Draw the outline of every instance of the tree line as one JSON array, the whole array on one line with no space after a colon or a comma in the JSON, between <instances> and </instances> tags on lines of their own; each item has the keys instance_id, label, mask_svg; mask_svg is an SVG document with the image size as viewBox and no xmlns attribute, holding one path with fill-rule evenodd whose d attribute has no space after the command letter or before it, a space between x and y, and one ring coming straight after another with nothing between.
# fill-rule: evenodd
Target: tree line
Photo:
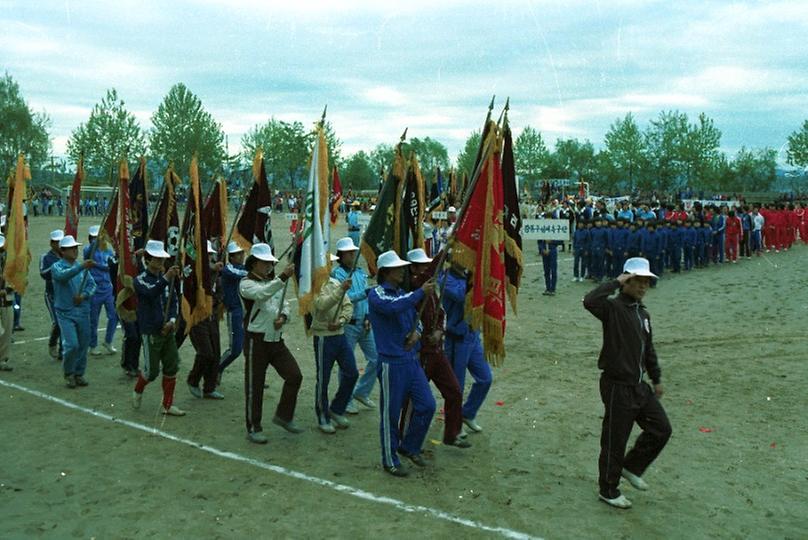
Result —
<instances>
[{"instance_id":1,"label":"tree line","mask_svg":"<svg viewBox=\"0 0 808 540\"><path fill-rule=\"evenodd\" d=\"M544 180L563 178L588 182L592 190L599 193L666 192L688 189L723 192L754 192L771 190L776 178L776 151L771 148L742 148L732 157L720 150L722 132L704 112L691 120L685 112L663 111L642 128L631 112L613 122L605 136L602 149L597 150L591 141L573 138L557 139L551 151L539 130L526 125L514 142L515 169L523 185L533 190ZM179 175L186 176L194 152L198 156L200 171L209 178L249 169L256 148L264 147L267 176L278 189L295 189L306 183L306 166L314 133L312 126L272 118L251 128L241 139L241 153L229 154L228 142L220 123L205 109L200 98L182 83L174 84L151 117L152 129L144 130L114 88L109 89L84 122L73 130L67 144L67 155L74 164L83 154L88 175L104 182L113 183L120 157L146 155L158 171L172 164ZM33 112L23 97L17 84L7 72L0 82L0 166L9 172L19 151L25 152L34 170L47 167L51 150L49 131L52 122L45 112ZM356 189L375 189L393 158L393 144L385 143L344 156L341 143L330 123L326 122L326 135L332 166L337 166L344 186ZM471 173L480 139L479 131L472 131L453 162L445 145L429 137L408 139L404 146L405 153L415 152L426 178L433 181L437 167L446 172L453 167L459 177ZM787 163L808 168L808 120L787 138Z\"/></svg>"}]
</instances>

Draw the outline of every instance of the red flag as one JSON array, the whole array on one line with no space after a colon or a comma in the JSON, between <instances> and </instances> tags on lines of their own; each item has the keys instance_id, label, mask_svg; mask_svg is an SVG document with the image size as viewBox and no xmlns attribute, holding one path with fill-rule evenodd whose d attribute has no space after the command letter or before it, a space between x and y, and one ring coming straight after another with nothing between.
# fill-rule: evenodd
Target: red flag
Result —
<instances>
[{"instance_id":1,"label":"red flag","mask_svg":"<svg viewBox=\"0 0 808 540\"><path fill-rule=\"evenodd\" d=\"M118 227L118 217L119 197L117 197L117 191L120 187L120 179L119 184L116 188L109 208L103 219L100 229L99 236L99 248L111 245L117 253L118 250L118 238L116 234ZM122 172L120 169L125 162L119 165L119 177ZM126 175L126 179L128 183L128 167L127 165Z\"/></svg>"},{"instance_id":2,"label":"red flag","mask_svg":"<svg viewBox=\"0 0 808 540\"><path fill-rule=\"evenodd\" d=\"M232 233L232 240L245 250L249 250L253 243L266 243L272 246L271 216L272 208L272 198L268 184L262 150L257 151L253 164L253 174L254 182L248 195L243 204L242 211Z\"/></svg>"},{"instance_id":3,"label":"red flag","mask_svg":"<svg viewBox=\"0 0 808 540\"><path fill-rule=\"evenodd\" d=\"M167 252L171 257L168 262L168 266L173 265L179 252L179 242L180 238L179 219L176 201L176 188L182 182L178 176L170 166L166 173L162 195L159 201L149 230L148 239L163 241Z\"/></svg>"},{"instance_id":4,"label":"red flag","mask_svg":"<svg viewBox=\"0 0 808 540\"><path fill-rule=\"evenodd\" d=\"M132 233L132 227L131 204L129 190L129 173L126 161L122 160L119 169L119 182L117 195L109 214L115 216L114 220L108 218L107 221L114 221L116 226L113 232L114 243L118 256L119 266L118 264L116 307L119 317L126 322L133 322L136 318L137 297L133 287L133 281L138 272L136 262L134 258L134 237ZM141 159L140 165L136 176L145 174L145 160ZM105 226L105 231L109 230Z\"/></svg>"},{"instance_id":5,"label":"red flag","mask_svg":"<svg viewBox=\"0 0 808 540\"><path fill-rule=\"evenodd\" d=\"M218 260L221 260L227 238L227 187L224 179L219 179L215 184L211 193L206 202L202 212L202 221L208 239L209 239L219 255Z\"/></svg>"},{"instance_id":6,"label":"red flag","mask_svg":"<svg viewBox=\"0 0 808 540\"><path fill-rule=\"evenodd\" d=\"M75 177L71 190L68 203L66 209L66 218L64 230L64 235L71 235L76 239L79 222L79 209L81 194L81 186L84 178L83 155L79 160Z\"/></svg>"},{"instance_id":7,"label":"red flag","mask_svg":"<svg viewBox=\"0 0 808 540\"><path fill-rule=\"evenodd\" d=\"M475 330L481 330L486 359L493 365L499 365L505 357L504 339L505 327L505 297L504 232L502 220L503 210L503 183L500 159L501 142L496 124L491 120L483 134L480 173L471 193L467 194L469 204L457 223L455 235L453 239L451 260L465 268L471 275L472 286L466 294L466 319Z\"/></svg>"},{"instance_id":8,"label":"red flag","mask_svg":"<svg viewBox=\"0 0 808 540\"><path fill-rule=\"evenodd\" d=\"M335 165L333 169L333 174L332 197L330 206L331 218L331 224L334 225L337 221L339 212L339 208L343 200L342 193L343 192L338 172Z\"/></svg>"}]
</instances>

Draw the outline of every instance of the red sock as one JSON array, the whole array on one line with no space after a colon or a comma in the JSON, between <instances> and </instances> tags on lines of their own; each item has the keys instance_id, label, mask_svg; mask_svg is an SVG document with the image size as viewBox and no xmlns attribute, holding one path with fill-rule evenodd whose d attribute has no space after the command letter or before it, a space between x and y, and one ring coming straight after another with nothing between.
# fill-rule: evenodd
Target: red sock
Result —
<instances>
[{"instance_id":1,"label":"red sock","mask_svg":"<svg viewBox=\"0 0 808 540\"><path fill-rule=\"evenodd\" d=\"M145 388L149 381L143 377L142 372L138 372L138 375L134 391L138 393L143 393Z\"/></svg>"},{"instance_id":2,"label":"red sock","mask_svg":"<svg viewBox=\"0 0 808 540\"><path fill-rule=\"evenodd\" d=\"M162 380L163 395L163 399L162 404L165 409L169 409L172 405L175 386L176 381L176 377L168 377L164 376Z\"/></svg>"}]
</instances>

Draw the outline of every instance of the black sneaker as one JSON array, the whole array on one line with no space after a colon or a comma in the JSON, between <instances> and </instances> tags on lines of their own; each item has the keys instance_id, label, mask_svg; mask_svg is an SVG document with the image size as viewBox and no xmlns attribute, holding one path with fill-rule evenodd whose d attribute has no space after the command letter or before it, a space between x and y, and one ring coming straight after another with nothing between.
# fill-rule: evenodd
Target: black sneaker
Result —
<instances>
[{"instance_id":1,"label":"black sneaker","mask_svg":"<svg viewBox=\"0 0 808 540\"><path fill-rule=\"evenodd\" d=\"M449 446L452 446L460 448L469 448L472 446L471 443L464 439L462 439L458 437L454 441L446 443L445 444Z\"/></svg>"},{"instance_id":2,"label":"black sneaker","mask_svg":"<svg viewBox=\"0 0 808 540\"><path fill-rule=\"evenodd\" d=\"M75 383L77 386L84 387L88 386L88 381L82 376L75 376Z\"/></svg>"},{"instance_id":3,"label":"black sneaker","mask_svg":"<svg viewBox=\"0 0 808 540\"><path fill-rule=\"evenodd\" d=\"M412 463L419 467L425 467L429 464L427 462L420 453L412 454L406 451L399 447L398 453L404 457L408 458Z\"/></svg>"},{"instance_id":4,"label":"black sneaker","mask_svg":"<svg viewBox=\"0 0 808 540\"><path fill-rule=\"evenodd\" d=\"M409 475L409 471L401 466L395 467L397 466L389 467L385 466L384 469L387 473L397 477L406 477Z\"/></svg>"},{"instance_id":5,"label":"black sneaker","mask_svg":"<svg viewBox=\"0 0 808 540\"><path fill-rule=\"evenodd\" d=\"M72 389L76 388L77 385L75 376L71 374L72 375L65 375L65 379L66 385L67 387Z\"/></svg>"}]
</instances>

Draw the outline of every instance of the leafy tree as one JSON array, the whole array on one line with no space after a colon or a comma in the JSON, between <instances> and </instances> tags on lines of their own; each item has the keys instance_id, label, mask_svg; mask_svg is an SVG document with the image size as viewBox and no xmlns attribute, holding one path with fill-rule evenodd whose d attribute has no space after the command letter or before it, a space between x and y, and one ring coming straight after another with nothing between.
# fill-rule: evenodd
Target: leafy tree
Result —
<instances>
[{"instance_id":1,"label":"leafy tree","mask_svg":"<svg viewBox=\"0 0 808 540\"><path fill-rule=\"evenodd\" d=\"M438 166L444 171L448 170L449 164L448 152L445 146L441 143L429 137L425 137L424 139L414 138L410 140L405 151L405 156L409 154L409 151L414 151L418 159L421 169L426 179L432 179Z\"/></svg>"},{"instance_id":2,"label":"leafy tree","mask_svg":"<svg viewBox=\"0 0 808 540\"><path fill-rule=\"evenodd\" d=\"M521 133L514 142L514 159L516 172L520 177L523 184L530 186L534 186L540 179L543 171L547 169L550 159L550 154L544 142L540 132L530 126L525 126Z\"/></svg>"},{"instance_id":3,"label":"leafy tree","mask_svg":"<svg viewBox=\"0 0 808 540\"><path fill-rule=\"evenodd\" d=\"M728 186L732 191L753 192L770 191L776 180L776 150L769 148L765 148L754 150L742 147L737 154L732 163L732 169L734 181L732 186Z\"/></svg>"},{"instance_id":4,"label":"leafy tree","mask_svg":"<svg viewBox=\"0 0 808 540\"><path fill-rule=\"evenodd\" d=\"M5 74L0 80L0 172L4 177L15 165L19 153L24 152L27 160L32 169L39 169L46 160L51 148L51 144L48 130L51 124L50 118L44 113L34 113L22 96L18 85L9 74Z\"/></svg>"},{"instance_id":5,"label":"leafy tree","mask_svg":"<svg viewBox=\"0 0 808 540\"><path fill-rule=\"evenodd\" d=\"M558 139L555 146L555 151L552 157L556 171L562 173L560 176L571 178L577 180L582 179L585 181L594 174L595 168L595 159L594 147L591 142L587 140L582 142L576 139Z\"/></svg>"},{"instance_id":6,"label":"leafy tree","mask_svg":"<svg viewBox=\"0 0 808 540\"><path fill-rule=\"evenodd\" d=\"M685 185L692 187L702 186L715 168L721 155L720 148L721 131L715 127L713 120L701 112L696 123L688 126L681 150L681 155Z\"/></svg>"},{"instance_id":7,"label":"leafy tree","mask_svg":"<svg viewBox=\"0 0 808 540\"><path fill-rule=\"evenodd\" d=\"M210 176L219 173L223 161L225 157L224 136L221 126L203 107L201 100L181 82L172 87L151 118L153 127L149 134L149 144L151 152L156 158L166 163L173 162L175 171L182 176L186 176L194 153L197 154L200 173Z\"/></svg>"},{"instance_id":8,"label":"leafy tree","mask_svg":"<svg viewBox=\"0 0 808 540\"><path fill-rule=\"evenodd\" d=\"M594 165L593 170L589 179L590 187L594 189L599 193L608 193L619 194L623 178L623 172L615 166L613 158L608 151L600 151L594 157ZM575 185L572 190L576 190Z\"/></svg>"},{"instance_id":9,"label":"leafy tree","mask_svg":"<svg viewBox=\"0 0 808 540\"><path fill-rule=\"evenodd\" d=\"M636 178L641 166L644 155L645 147L642 133L632 114L628 113L623 119L617 119L611 126L605 137L606 154L602 157L609 161L610 168L624 177L627 181L629 191L633 190Z\"/></svg>"},{"instance_id":10,"label":"leafy tree","mask_svg":"<svg viewBox=\"0 0 808 540\"><path fill-rule=\"evenodd\" d=\"M468 138L465 144L464 148L456 158L457 170L457 177L460 179L465 174L471 179L472 174L481 140L481 133L479 130L475 130Z\"/></svg>"},{"instance_id":11,"label":"leafy tree","mask_svg":"<svg viewBox=\"0 0 808 540\"><path fill-rule=\"evenodd\" d=\"M371 152L369 157L370 163L377 177L381 171L389 171L394 158L394 148L392 145L381 143L376 146Z\"/></svg>"},{"instance_id":12,"label":"leafy tree","mask_svg":"<svg viewBox=\"0 0 808 540\"><path fill-rule=\"evenodd\" d=\"M652 120L643 134L645 146L645 158L646 170L640 183L641 188L647 190L655 189L662 192L670 191L674 187L683 171L683 147L688 135L688 120L686 114L675 111L662 111L657 120Z\"/></svg>"},{"instance_id":13,"label":"leafy tree","mask_svg":"<svg viewBox=\"0 0 808 540\"><path fill-rule=\"evenodd\" d=\"M242 137L243 157L246 163L251 163L256 151L260 146L264 151L265 165L269 179L278 187L295 188L298 183L302 182L305 174L305 167L309 152L309 136L301 122L286 122L271 118L266 123L257 125Z\"/></svg>"},{"instance_id":14,"label":"leafy tree","mask_svg":"<svg viewBox=\"0 0 808 540\"><path fill-rule=\"evenodd\" d=\"M789 164L801 167L808 167L808 119L803 124L802 128L798 131L794 131L788 138L787 161Z\"/></svg>"},{"instance_id":15,"label":"leafy tree","mask_svg":"<svg viewBox=\"0 0 808 540\"><path fill-rule=\"evenodd\" d=\"M376 189L378 182L378 172L373 170L370 157L366 152L360 150L349 158L344 165L341 176L344 190L351 189L357 190Z\"/></svg>"},{"instance_id":16,"label":"leafy tree","mask_svg":"<svg viewBox=\"0 0 808 540\"><path fill-rule=\"evenodd\" d=\"M87 122L79 125L72 133L67 143L67 154L74 162L78 162L80 155L84 152L85 166L90 173L106 177L111 184L116 178L118 161L125 155L136 157L144 154L146 149L145 137L134 115L127 110L124 103L114 88L108 90L101 102L95 105Z\"/></svg>"}]
</instances>

